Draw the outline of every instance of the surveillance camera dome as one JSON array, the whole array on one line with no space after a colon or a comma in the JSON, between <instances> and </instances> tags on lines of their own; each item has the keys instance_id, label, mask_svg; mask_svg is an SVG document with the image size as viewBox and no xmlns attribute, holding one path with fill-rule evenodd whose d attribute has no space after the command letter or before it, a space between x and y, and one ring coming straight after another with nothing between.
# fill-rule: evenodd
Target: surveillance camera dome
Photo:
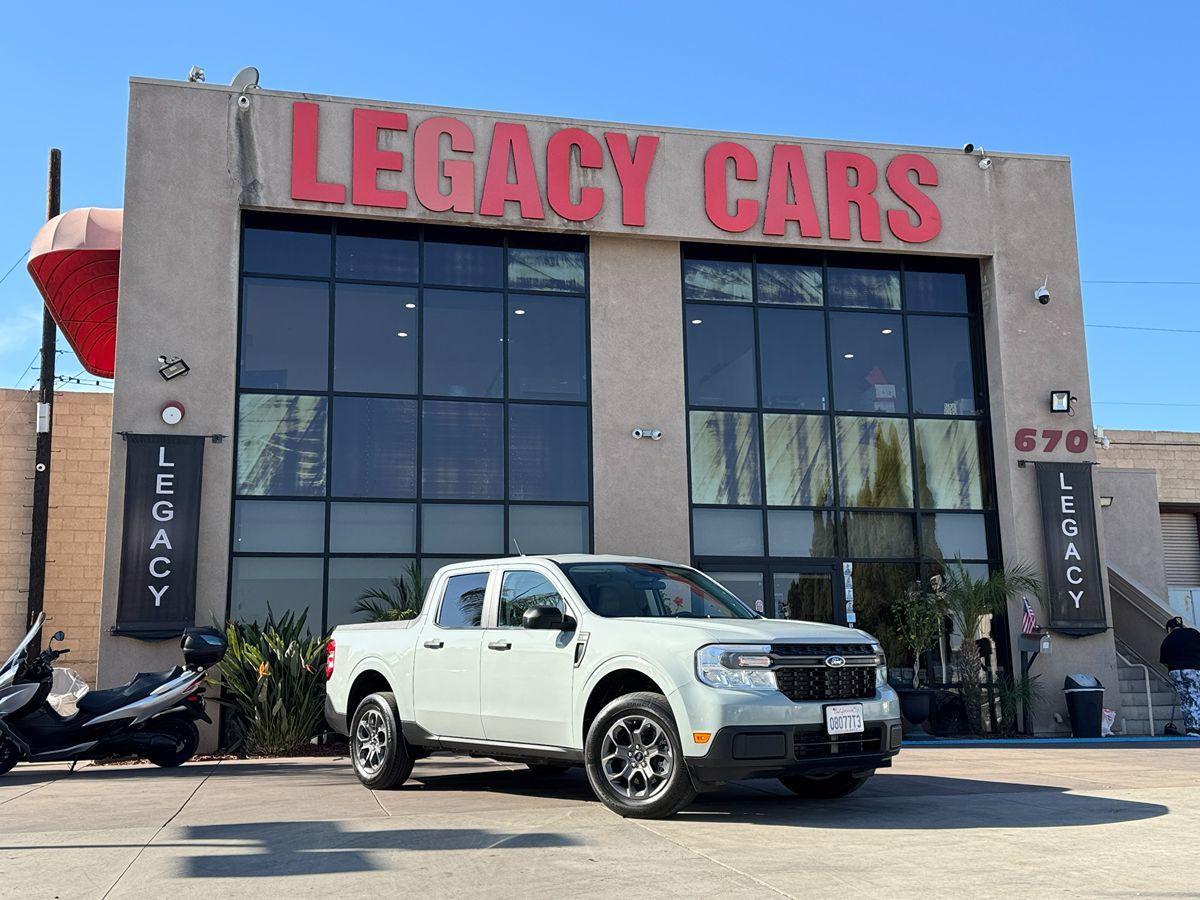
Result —
<instances>
[{"instance_id":1,"label":"surveillance camera dome","mask_svg":"<svg viewBox=\"0 0 1200 900\"><path fill-rule=\"evenodd\" d=\"M978 165L980 169L985 170L989 170L992 164L992 160L988 157L984 157L979 161Z\"/></svg>"},{"instance_id":2,"label":"surveillance camera dome","mask_svg":"<svg viewBox=\"0 0 1200 900\"><path fill-rule=\"evenodd\" d=\"M972 143L967 143L963 145L962 150L965 154L969 154L973 152L975 148Z\"/></svg>"},{"instance_id":3,"label":"surveillance camera dome","mask_svg":"<svg viewBox=\"0 0 1200 900\"><path fill-rule=\"evenodd\" d=\"M1034 296L1041 305L1049 305L1051 297L1049 290L1043 285L1036 290Z\"/></svg>"}]
</instances>

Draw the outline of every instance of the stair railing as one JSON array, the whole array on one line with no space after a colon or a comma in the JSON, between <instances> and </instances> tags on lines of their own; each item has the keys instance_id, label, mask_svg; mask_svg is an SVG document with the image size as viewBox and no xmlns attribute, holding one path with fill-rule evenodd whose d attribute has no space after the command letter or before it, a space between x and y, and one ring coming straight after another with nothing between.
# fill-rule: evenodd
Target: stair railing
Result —
<instances>
[{"instance_id":1,"label":"stair railing","mask_svg":"<svg viewBox=\"0 0 1200 900\"><path fill-rule=\"evenodd\" d=\"M1151 737L1156 736L1155 720L1154 713L1154 706L1152 698L1151 677L1149 667L1142 663L1130 660L1118 651L1116 653L1118 658L1125 666L1140 668L1143 672L1146 696L1149 725L1149 733Z\"/></svg>"}]
</instances>

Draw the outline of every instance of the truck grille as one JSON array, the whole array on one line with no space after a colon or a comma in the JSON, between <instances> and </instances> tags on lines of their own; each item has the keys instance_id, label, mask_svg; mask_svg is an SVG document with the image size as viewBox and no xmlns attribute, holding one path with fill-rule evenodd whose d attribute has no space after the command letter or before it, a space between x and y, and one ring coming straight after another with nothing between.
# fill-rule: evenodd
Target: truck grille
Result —
<instances>
[{"instance_id":1,"label":"truck grille","mask_svg":"<svg viewBox=\"0 0 1200 900\"><path fill-rule=\"evenodd\" d=\"M853 644L838 644L830 643L826 644L810 643L797 644L785 643L776 643L771 645L771 652L777 656L786 657L818 657L822 659L831 655L839 655L844 657L863 656L873 656L874 652L870 644L857 643Z\"/></svg>"},{"instance_id":2,"label":"truck grille","mask_svg":"<svg viewBox=\"0 0 1200 900\"><path fill-rule=\"evenodd\" d=\"M794 736L795 757L799 759L847 754L875 753L883 749L883 726L868 726L862 734L841 735L830 738L819 726L811 730L796 728Z\"/></svg>"},{"instance_id":3,"label":"truck grille","mask_svg":"<svg viewBox=\"0 0 1200 900\"><path fill-rule=\"evenodd\" d=\"M873 666L848 666L838 669L823 667L785 667L776 669L775 673L779 690L793 702L867 699L874 696L877 669Z\"/></svg>"}]
</instances>

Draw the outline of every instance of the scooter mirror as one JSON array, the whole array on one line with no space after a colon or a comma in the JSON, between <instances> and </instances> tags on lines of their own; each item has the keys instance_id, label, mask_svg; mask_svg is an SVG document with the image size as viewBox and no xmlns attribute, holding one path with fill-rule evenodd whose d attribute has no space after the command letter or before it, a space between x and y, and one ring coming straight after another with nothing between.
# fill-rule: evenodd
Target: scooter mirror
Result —
<instances>
[{"instance_id":1,"label":"scooter mirror","mask_svg":"<svg viewBox=\"0 0 1200 900\"><path fill-rule=\"evenodd\" d=\"M55 632L51 639L52 642L56 641L59 642L63 641L65 638L65 633L61 630Z\"/></svg>"}]
</instances>

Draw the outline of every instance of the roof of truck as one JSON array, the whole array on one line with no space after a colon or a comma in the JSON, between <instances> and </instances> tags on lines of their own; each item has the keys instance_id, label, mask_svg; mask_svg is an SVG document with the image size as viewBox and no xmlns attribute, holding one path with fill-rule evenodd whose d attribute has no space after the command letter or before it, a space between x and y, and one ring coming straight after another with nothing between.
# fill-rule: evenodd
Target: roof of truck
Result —
<instances>
[{"instance_id":1,"label":"roof of truck","mask_svg":"<svg viewBox=\"0 0 1200 900\"><path fill-rule=\"evenodd\" d=\"M546 561L562 564L570 564L594 562L628 562L676 566L685 564L664 560L626 555L600 554L550 554L548 555L526 555L465 561L448 564L439 568L475 567L481 565L504 565L516 563L527 563L531 561Z\"/></svg>"}]
</instances>

